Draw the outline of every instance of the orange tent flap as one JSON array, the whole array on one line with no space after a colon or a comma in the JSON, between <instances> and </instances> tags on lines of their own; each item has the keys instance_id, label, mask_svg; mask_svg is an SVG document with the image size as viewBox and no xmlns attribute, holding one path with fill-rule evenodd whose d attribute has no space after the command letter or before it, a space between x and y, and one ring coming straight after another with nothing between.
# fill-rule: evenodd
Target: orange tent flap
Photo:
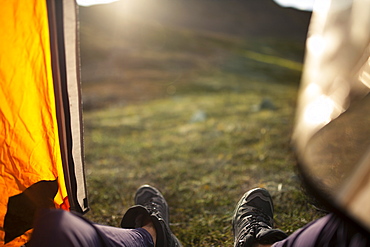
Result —
<instances>
[{"instance_id":1,"label":"orange tent flap","mask_svg":"<svg viewBox=\"0 0 370 247\"><path fill-rule=\"evenodd\" d=\"M0 22L2 26L0 30L0 96L1 100L0 109L0 127L2 131L0 135L0 229L4 229L4 222L9 205L9 198L19 198L26 189L34 188L35 184L52 188L56 185L54 201L59 206L67 195L65 185L59 143L51 64L48 18L46 1L28 0L26 1L6 1L1 4ZM26 241L26 237L19 237L10 243L18 246ZM4 231L0 231L0 240L3 241L7 237ZM23 210L28 209L25 204Z\"/></svg>"}]
</instances>

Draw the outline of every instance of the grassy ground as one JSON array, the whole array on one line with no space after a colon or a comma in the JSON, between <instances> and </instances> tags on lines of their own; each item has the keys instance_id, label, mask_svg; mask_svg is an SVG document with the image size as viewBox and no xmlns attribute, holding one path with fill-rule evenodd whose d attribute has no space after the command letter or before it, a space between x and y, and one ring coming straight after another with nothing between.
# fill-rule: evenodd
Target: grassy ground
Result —
<instances>
[{"instance_id":1,"label":"grassy ground","mask_svg":"<svg viewBox=\"0 0 370 247\"><path fill-rule=\"evenodd\" d=\"M149 46L131 35L132 43L115 45L116 49L122 45L134 48L128 52L122 49L122 59L118 56L114 57L113 67L124 68L124 79L110 78L91 80L84 84L84 96L87 101L84 115L85 123L85 145L88 187L91 210L86 216L92 220L104 224L118 226L123 213L132 205L134 192L141 184L151 184L161 190L170 205L172 229L185 246L231 246L233 242L230 223L235 204L245 191L258 186L267 188L273 196L276 210L276 226L289 233L321 215L307 201L295 172L295 162L290 145L298 83L300 78L303 47L299 44L278 39L260 40L244 40L180 30L161 29L161 34L166 42L158 36L158 32L145 32L152 40ZM140 100L135 100L135 93ZM104 95L106 91L113 93Z\"/></svg>"}]
</instances>

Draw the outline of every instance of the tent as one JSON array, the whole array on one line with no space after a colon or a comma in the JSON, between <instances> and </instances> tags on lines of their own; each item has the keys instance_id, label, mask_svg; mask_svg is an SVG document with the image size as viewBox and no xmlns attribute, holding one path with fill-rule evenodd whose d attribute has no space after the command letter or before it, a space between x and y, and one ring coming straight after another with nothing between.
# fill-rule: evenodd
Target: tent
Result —
<instances>
[{"instance_id":1,"label":"tent","mask_svg":"<svg viewBox=\"0 0 370 247\"><path fill-rule=\"evenodd\" d=\"M0 245L11 246L20 246L28 241L32 230L33 219L39 208L52 207L84 213L88 211L84 171L81 104L79 82L79 67L76 5L73 0L23 0L2 1L0 19L0 55L0 126L1 130L0 143Z\"/></svg>"},{"instance_id":2,"label":"tent","mask_svg":"<svg viewBox=\"0 0 370 247\"><path fill-rule=\"evenodd\" d=\"M307 40L307 50L298 103L297 116L293 138L293 142L298 156L300 170L306 184L325 205L347 219L353 221L359 225L366 231L370 232L370 93L370 0L353 1L349 0L320 0L315 3Z\"/></svg>"}]
</instances>

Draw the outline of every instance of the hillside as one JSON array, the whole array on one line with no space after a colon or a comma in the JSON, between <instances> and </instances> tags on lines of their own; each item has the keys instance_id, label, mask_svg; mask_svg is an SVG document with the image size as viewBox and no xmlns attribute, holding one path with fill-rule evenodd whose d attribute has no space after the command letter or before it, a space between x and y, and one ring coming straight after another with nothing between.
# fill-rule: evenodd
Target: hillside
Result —
<instances>
[{"instance_id":1,"label":"hillside","mask_svg":"<svg viewBox=\"0 0 370 247\"><path fill-rule=\"evenodd\" d=\"M106 106L110 104L123 104L168 96L167 91L168 85L176 84L176 91L180 94L182 85L189 84L189 80L225 67L238 66L239 73L255 73L254 64L246 63L239 55L244 50L249 50L302 62L304 42L306 36L310 13L287 8L282 8L270 0L218 1L207 0L199 1L174 1L162 0L152 1L138 0L136 1L122 1L107 5L100 5L88 7L80 7L81 47L82 63L82 78L86 109Z\"/></svg>"},{"instance_id":2,"label":"hillside","mask_svg":"<svg viewBox=\"0 0 370 247\"><path fill-rule=\"evenodd\" d=\"M307 27L311 13L290 8L282 8L271 0L244 0L240 1L234 0L229 1L225 0L184 0L174 1L162 0L152 1L138 0L133 2L127 1L116 2L108 5L99 5L88 7L80 7L80 12L81 22L86 23L90 23L102 27L106 30L110 26L116 26L131 20L143 21L165 26L190 29L196 31L221 33L245 38L250 37L277 37L289 39L293 38L303 42L307 32Z\"/></svg>"}]
</instances>

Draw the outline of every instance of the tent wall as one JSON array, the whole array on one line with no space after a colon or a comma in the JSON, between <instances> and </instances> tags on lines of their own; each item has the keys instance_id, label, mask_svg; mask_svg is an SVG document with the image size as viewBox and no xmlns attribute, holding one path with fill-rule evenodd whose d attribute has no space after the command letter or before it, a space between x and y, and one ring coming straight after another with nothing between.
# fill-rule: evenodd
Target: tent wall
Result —
<instances>
[{"instance_id":1,"label":"tent wall","mask_svg":"<svg viewBox=\"0 0 370 247\"><path fill-rule=\"evenodd\" d=\"M353 1L349 0L316 0L308 34L305 64L300 88L293 141L302 177L309 189L313 191L318 199L333 211L360 225L368 233L370 229L370 129L370 18L370 0Z\"/></svg>"},{"instance_id":2,"label":"tent wall","mask_svg":"<svg viewBox=\"0 0 370 247\"><path fill-rule=\"evenodd\" d=\"M66 68L69 104L70 108L71 138L72 151L71 154L73 158L73 167L75 176L76 190L74 194L76 195L75 200L78 204L72 209L84 213L89 210L88 206L86 186L85 180L84 165L83 125L82 118L82 102L80 84L80 68L78 31L77 24L77 13L75 1L63 1L64 16L63 14L64 31L66 62Z\"/></svg>"},{"instance_id":3,"label":"tent wall","mask_svg":"<svg viewBox=\"0 0 370 247\"><path fill-rule=\"evenodd\" d=\"M64 1L15 0L3 2L0 9L0 85L0 144L0 246L6 242L6 246L20 246L29 240L33 218L39 208L52 207L83 212L88 211L83 168L83 158L81 105L79 91L79 66L77 52L76 7L73 0Z\"/></svg>"},{"instance_id":4,"label":"tent wall","mask_svg":"<svg viewBox=\"0 0 370 247\"><path fill-rule=\"evenodd\" d=\"M84 174L83 149L81 95L80 95L78 43L76 12L76 5L74 1L62 1L48 0L48 6L52 61L53 67L53 76L54 80L57 109L57 116L58 120L63 164L65 169L67 190L70 198L70 209L84 214L88 209Z\"/></svg>"}]
</instances>

